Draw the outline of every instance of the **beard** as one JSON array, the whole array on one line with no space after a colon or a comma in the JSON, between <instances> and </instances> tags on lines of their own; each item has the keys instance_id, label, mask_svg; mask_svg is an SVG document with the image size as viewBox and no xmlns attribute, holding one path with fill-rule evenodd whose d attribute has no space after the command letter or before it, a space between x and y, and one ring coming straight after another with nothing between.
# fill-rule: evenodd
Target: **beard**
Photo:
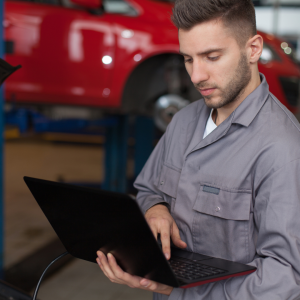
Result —
<instances>
[{"instance_id":1,"label":"beard","mask_svg":"<svg viewBox=\"0 0 300 300\"><path fill-rule=\"evenodd\" d=\"M217 85L211 86L208 87L213 88L218 88L221 92L221 98L218 103L214 104L209 101L214 95L202 96L207 106L210 108L218 109L228 104L236 101L245 89L251 79L251 72L250 67L248 64L247 57L245 53L241 53L241 56L237 67L232 77L227 85L223 88L218 87ZM194 86L199 90L199 88L207 88L207 83L203 82L204 83L199 83Z\"/></svg>"}]
</instances>

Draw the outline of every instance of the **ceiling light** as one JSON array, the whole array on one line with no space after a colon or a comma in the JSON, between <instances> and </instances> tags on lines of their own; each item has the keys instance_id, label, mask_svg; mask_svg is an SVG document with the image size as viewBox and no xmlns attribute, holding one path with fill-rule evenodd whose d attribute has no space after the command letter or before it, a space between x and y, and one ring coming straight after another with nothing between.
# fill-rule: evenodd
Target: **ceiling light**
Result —
<instances>
[{"instance_id":1,"label":"ceiling light","mask_svg":"<svg viewBox=\"0 0 300 300\"><path fill-rule=\"evenodd\" d=\"M288 47L284 49L284 52L289 55L292 53L292 49L289 47Z\"/></svg>"},{"instance_id":2,"label":"ceiling light","mask_svg":"<svg viewBox=\"0 0 300 300\"><path fill-rule=\"evenodd\" d=\"M281 43L281 48L284 49L288 48L288 43L284 42Z\"/></svg>"}]
</instances>

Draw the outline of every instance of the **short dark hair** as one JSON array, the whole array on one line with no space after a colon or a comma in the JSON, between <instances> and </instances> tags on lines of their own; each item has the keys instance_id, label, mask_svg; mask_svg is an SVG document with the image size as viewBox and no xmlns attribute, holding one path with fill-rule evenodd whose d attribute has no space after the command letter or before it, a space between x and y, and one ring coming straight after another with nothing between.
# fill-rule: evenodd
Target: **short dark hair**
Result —
<instances>
[{"instance_id":1,"label":"short dark hair","mask_svg":"<svg viewBox=\"0 0 300 300\"><path fill-rule=\"evenodd\" d=\"M244 46L249 38L257 34L255 12L254 6L252 0L177 0L173 9L173 14L171 18L175 26L179 29L188 30L198 24L209 21L219 19L223 22L224 26L231 29L239 45Z\"/></svg>"}]
</instances>

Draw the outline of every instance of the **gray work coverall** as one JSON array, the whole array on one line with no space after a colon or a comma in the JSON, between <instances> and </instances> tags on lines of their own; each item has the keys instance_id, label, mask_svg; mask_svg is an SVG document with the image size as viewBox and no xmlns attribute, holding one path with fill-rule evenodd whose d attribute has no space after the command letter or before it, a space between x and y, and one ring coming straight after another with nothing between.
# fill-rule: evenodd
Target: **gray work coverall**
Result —
<instances>
[{"instance_id":1,"label":"gray work coverall","mask_svg":"<svg viewBox=\"0 0 300 300\"><path fill-rule=\"evenodd\" d=\"M143 212L159 202L165 202L169 204L171 214L179 228L181 237L187 244L187 250L194 252L257 266L257 271L249 275L229 279L188 289L174 288L170 296L154 294L154 299L185 300L203 299L208 300L232 299L239 300L259 299L268 300L300 299L300 126L295 117L270 93L265 77L261 74L262 84L249 95L229 117L203 140L203 135L210 110L202 100L194 102L176 114L166 132L157 145L135 183L135 187L139 190L137 201Z\"/></svg>"}]
</instances>

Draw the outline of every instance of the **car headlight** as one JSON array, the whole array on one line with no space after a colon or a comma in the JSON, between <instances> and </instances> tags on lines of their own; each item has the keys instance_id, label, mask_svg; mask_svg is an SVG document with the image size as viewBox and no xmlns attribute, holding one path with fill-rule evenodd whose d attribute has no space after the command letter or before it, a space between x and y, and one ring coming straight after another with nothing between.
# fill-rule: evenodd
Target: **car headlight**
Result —
<instances>
[{"instance_id":1,"label":"car headlight","mask_svg":"<svg viewBox=\"0 0 300 300\"><path fill-rule=\"evenodd\" d=\"M269 45L265 43L264 42L263 49L262 53L260 57L260 62L264 64L266 64L270 62L275 60L279 61L281 60L279 56L273 48Z\"/></svg>"}]
</instances>

